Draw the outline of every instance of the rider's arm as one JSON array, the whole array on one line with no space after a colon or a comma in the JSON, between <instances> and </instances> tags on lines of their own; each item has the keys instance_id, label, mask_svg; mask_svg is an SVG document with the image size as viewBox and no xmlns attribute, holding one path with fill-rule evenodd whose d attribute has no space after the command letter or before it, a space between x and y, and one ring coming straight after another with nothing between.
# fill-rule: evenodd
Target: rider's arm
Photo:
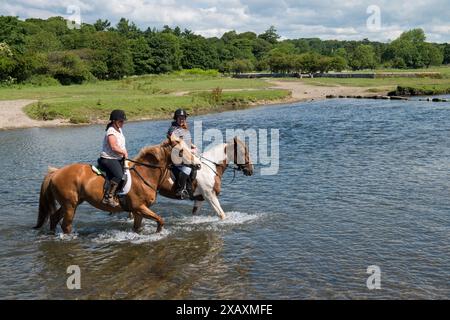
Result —
<instances>
[{"instance_id":1,"label":"rider's arm","mask_svg":"<svg viewBox=\"0 0 450 320\"><path fill-rule=\"evenodd\" d=\"M123 149L118 146L117 139L113 134L110 134L108 137L108 142L112 150L113 151L118 154L124 156L122 157L128 158L128 154L126 149Z\"/></svg>"}]
</instances>

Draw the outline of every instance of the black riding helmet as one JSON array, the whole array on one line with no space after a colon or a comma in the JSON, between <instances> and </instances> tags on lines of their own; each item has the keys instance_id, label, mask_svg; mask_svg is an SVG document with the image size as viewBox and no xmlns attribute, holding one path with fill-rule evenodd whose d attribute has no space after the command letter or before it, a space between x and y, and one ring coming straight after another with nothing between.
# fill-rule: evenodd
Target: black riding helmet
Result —
<instances>
[{"instance_id":1,"label":"black riding helmet","mask_svg":"<svg viewBox=\"0 0 450 320\"><path fill-rule=\"evenodd\" d=\"M186 117L190 115L183 109L177 109L174 114L174 115L173 119L176 120L177 120L177 117L180 116L184 116Z\"/></svg>"},{"instance_id":2,"label":"black riding helmet","mask_svg":"<svg viewBox=\"0 0 450 320\"><path fill-rule=\"evenodd\" d=\"M117 110L113 110L110 115L110 120L113 121L118 120L122 120L126 121L127 120L125 112L123 110L115 109Z\"/></svg>"}]
</instances>

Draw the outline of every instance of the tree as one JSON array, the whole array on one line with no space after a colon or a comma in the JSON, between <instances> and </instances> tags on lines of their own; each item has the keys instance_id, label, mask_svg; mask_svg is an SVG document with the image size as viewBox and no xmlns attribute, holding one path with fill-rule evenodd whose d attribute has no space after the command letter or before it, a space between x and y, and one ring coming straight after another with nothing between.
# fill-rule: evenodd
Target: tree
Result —
<instances>
[{"instance_id":1,"label":"tree","mask_svg":"<svg viewBox=\"0 0 450 320\"><path fill-rule=\"evenodd\" d=\"M303 60L304 70L307 72L312 74L317 72L321 69L320 62L320 55L314 52L308 52L310 53L303 54Z\"/></svg>"},{"instance_id":2,"label":"tree","mask_svg":"<svg viewBox=\"0 0 450 320\"><path fill-rule=\"evenodd\" d=\"M111 26L111 23L107 20L103 20L99 19L94 23L94 27L96 31L104 31Z\"/></svg>"},{"instance_id":3,"label":"tree","mask_svg":"<svg viewBox=\"0 0 450 320\"><path fill-rule=\"evenodd\" d=\"M27 50L34 52L48 52L60 50L62 48L62 44L56 35L47 31L42 31L34 35L26 37L26 46Z\"/></svg>"},{"instance_id":4,"label":"tree","mask_svg":"<svg viewBox=\"0 0 450 320\"><path fill-rule=\"evenodd\" d=\"M116 31L124 37L133 39L137 38L140 34L141 33L133 21L130 25L130 21L122 17L116 26Z\"/></svg>"},{"instance_id":5,"label":"tree","mask_svg":"<svg viewBox=\"0 0 450 320\"><path fill-rule=\"evenodd\" d=\"M260 38L272 44L275 44L279 41L277 40L281 37L277 34L277 31L275 27L274 26L270 26L265 32L257 36Z\"/></svg>"},{"instance_id":6,"label":"tree","mask_svg":"<svg viewBox=\"0 0 450 320\"><path fill-rule=\"evenodd\" d=\"M399 38L400 40L407 41L417 44L419 44L423 43L426 39L425 33L424 33L423 29L417 28L418 29L413 29L402 33Z\"/></svg>"},{"instance_id":7,"label":"tree","mask_svg":"<svg viewBox=\"0 0 450 320\"><path fill-rule=\"evenodd\" d=\"M112 79L119 79L126 75L131 75L134 71L132 54L126 39L116 32L104 32L95 34L95 40L92 48L100 48L103 57L108 69L108 72L105 76L105 78Z\"/></svg>"},{"instance_id":8,"label":"tree","mask_svg":"<svg viewBox=\"0 0 450 320\"><path fill-rule=\"evenodd\" d=\"M142 35L136 39L130 40L130 48L133 62L134 66L135 74L139 75L151 73L152 71L152 66L154 62L151 49L146 40Z\"/></svg>"},{"instance_id":9,"label":"tree","mask_svg":"<svg viewBox=\"0 0 450 320\"><path fill-rule=\"evenodd\" d=\"M419 68L423 67L427 64L434 63L437 58L436 51L425 44L425 35L423 29L413 29L403 33L396 39L392 41L383 57L392 60L398 57L402 59L406 67L411 68ZM396 62L401 62L397 58Z\"/></svg>"},{"instance_id":10,"label":"tree","mask_svg":"<svg viewBox=\"0 0 450 320\"><path fill-rule=\"evenodd\" d=\"M200 36L182 39L181 50L182 51L181 66L186 69L198 68L205 69L217 69L220 63L218 54L217 49L212 43L208 43L207 40Z\"/></svg>"},{"instance_id":11,"label":"tree","mask_svg":"<svg viewBox=\"0 0 450 320\"><path fill-rule=\"evenodd\" d=\"M4 42L9 46L11 50L16 51L21 53L24 52L25 46L25 32L24 23L20 21L17 17L5 16L0 16L0 42Z\"/></svg>"},{"instance_id":12,"label":"tree","mask_svg":"<svg viewBox=\"0 0 450 320\"><path fill-rule=\"evenodd\" d=\"M443 63L446 64L450 64L450 44L446 43L448 44L445 44L444 50L444 54Z\"/></svg>"},{"instance_id":13,"label":"tree","mask_svg":"<svg viewBox=\"0 0 450 320\"><path fill-rule=\"evenodd\" d=\"M16 66L16 63L14 59L12 51L9 46L5 43L3 42L4 43L0 43L0 81L3 81L8 79L12 74Z\"/></svg>"},{"instance_id":14,"label":"tree","mask_svg":"<svg viewBox=\"0 0 450 320\"><path fill-rule=\"evenodd\" d=\"M420 53L422 57L422 60L426 67L428 68L433 65L434 66L441 65L443 61L444 55L443 57L443 53L439 48L434 45L430 43L423 43L420 47Z\"/></svg>"},{"instance_id":15,"label":"tree","mask_svg":"<svg viewBox=\"0 0 450 320\"><path fill-rule=\"evenodd\" d=\"M235 60L228 62L226 67L227 71L232 72L236 74L252 71L254 67L253 63L248 59L235 59Z\"/></svg>"},{"instance_id":16,"label":"tree","mask_svg":"<svg viewBox=\"0 0 450 320\"><path fill-rule=\"evenodd\" d=\"M329 63L329 70L332 70L337 72L341 72L341 71L346 69L347 67L347 62L345 58L341 56L334 56L336 57L332 57Z\"/></svg>"},{"instance_id":17,"label":"tree","mask_svg":"<svg viewBox=\"0 0 450 320\"><path fill-rule=\"evenodd\" d=\"M178 37L171 33L164 33L158 32L153 35L149 40L148 38L148 43L152 51L152 73L162 73L169 72L175 70L179 70L181 65L181 59L182 53L180 47L180 42Z\"/></svg>"},{"instance_id":18,"label":"tree","mask_svg":"<svg viewBox=\"0 0 450 320\"><path fill-rule=\"evenodd\" d=\"M273 45L267 41L261 38L258 38L254 40L252 48L252 52L256 59L260 60L261 59L273 48Z\"/></svg>"},{"instance_id":19,"label":"tree","mask_svg":"<svg viewBox=\"0 0 450 320\"><path fill-rule=\"evenodd\" d=\"M350 66L351 66L353 70L370 69L374 69L376 66L376 59L374 50L372 46L371 45L367 45L361 44L355 50L350 60Z\"/></svg>"}]
</instances>

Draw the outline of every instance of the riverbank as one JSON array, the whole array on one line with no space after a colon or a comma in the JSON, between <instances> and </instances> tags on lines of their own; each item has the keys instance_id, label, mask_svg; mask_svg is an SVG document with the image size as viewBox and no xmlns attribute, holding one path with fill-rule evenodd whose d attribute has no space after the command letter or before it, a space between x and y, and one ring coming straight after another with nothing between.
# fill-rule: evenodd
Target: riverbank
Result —
<instances>
[{"instance_id":1,"label":"riverbank","mask_svg":"<svg viewBox=\"0 0 450 320\"><path fill-rule=\"evenodd\" d=\"M264 105L300 102L325 99L327 95L347 95L356 93L364 96L372 94L366 88L337 86L320 86L310 85L297 81L266 81L264 83L264 89L255 88L225 89L220 92L222 103L216 104L199 104L188 107L190 113L197 115L256 107ZM36 127L49 127L104 123L107 116L98 116L87 121L81 113L79 118L72 116L68 118L58 118L54 108L60 106L60 102L54 106L36 100L26 99L0 101L0 130ZM137 110L126 110L131 121L137 121L169 119L176 106L171 107L161 107L157 109L147 110L137 107ZM192 91L175 91L170 93L171 96L184 99L209 99L214 96L214 91L210 92L199 90ZM112 108L100 108L105 114ZM35 115L34 119L29 117Z\"/></svg>"},{"instance_id":2,"label":"riverbank","mask_svg":"<svg viewBox=\"0 0 450 320\"><path fill-rule=\"evenodd\" d=\"M23 86L0 88L0 130L31 127L45 127L105 123L111 110L119 108L125 110L130 121L170 119L177 108L184 108L193 115L197 115L249 108L264 105L300 102L324 99L335 96L347 97L352 96L360 97L385 96L390 92L394 92L401 86L409 88L427 88L431 94L450 88L450 68L439 69L443 77L437 79L431 78L406 78L346 79L335 78L301 79L296 78L236 79L221 76L157 75L133 77L115 81L101 81L79 85L66 86L32 87Z\"/></svg>"}]
</instances>

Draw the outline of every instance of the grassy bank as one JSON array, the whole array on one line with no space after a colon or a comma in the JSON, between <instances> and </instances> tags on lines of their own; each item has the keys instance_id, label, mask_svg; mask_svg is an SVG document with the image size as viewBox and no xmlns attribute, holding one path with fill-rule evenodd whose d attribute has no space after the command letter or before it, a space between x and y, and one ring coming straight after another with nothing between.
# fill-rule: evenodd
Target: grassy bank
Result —
<instances>
[{"instance_id":1,"label":"grassy bank","mask_svg":"<svg viewBox=\"0 0 450 320\"><path fill-rule=\"evenodd\" d=\"M156 75L137 77L132 77L118 81L101 81L81 85L40 87L24 86L17 86L13 88L0 88L0 100L23 99L34 99L39 101L27 107L25 111L33 119L50 120L60 118L69 120L73 123L88 123L106 119L112 109L117 108L124 109L130 119L152 119L169 118L175 109L182 107L195 114L245 107L254 103L283 99L289 96L289 91L268 89L268 85L265 81L253 79L240 80L231 78L200 75L176 75Z\"/></svg>"},{"instance_id":2,"label":"grassy bank","mask_svg":"<svg viewBox=\"0 0 450 320\"><path fill-rule=\"evenodd\" d=\"M364 78L315 78L311 79L307 78L298 80L308 84L319 86L336 86L359 87L366 87L368 92L396 91L398 86L405 88L411 88L411 92L416 92L419 94L426 94L430 95L450 93L450 67L437 67L439 68L419 69L410 70L412 69L399 70L397 69L385 69L375 70L376 73L391 72L399 73L399 77L387 78L376 78L372 79ZM441 76L440 78L426 78L419 77L415 78L405 77L401 77L402 72L439 72Z\"/></svg>"}]
</instances>

